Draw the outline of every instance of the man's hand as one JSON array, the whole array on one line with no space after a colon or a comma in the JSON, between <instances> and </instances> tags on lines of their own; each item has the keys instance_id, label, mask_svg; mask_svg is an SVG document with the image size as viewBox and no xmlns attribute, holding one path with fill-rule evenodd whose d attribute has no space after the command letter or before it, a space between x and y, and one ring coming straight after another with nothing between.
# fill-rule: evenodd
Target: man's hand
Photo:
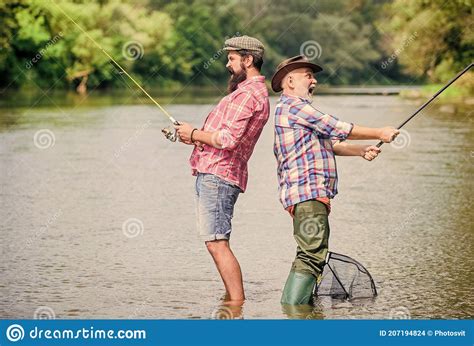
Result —
<instances>
[{"instance_id":1,"label":"man's hand","mask_svg":"<svg viewBox=\"0 0 474 346\"><path fill-rule=\"evenodd\" d=\"M371 161L376 158L381 151L381 149L375 146L367 146L363 148L361 155L365 160L370 161Z\"/></svg>"},{"instance_id":2,"label":"man's hand","mask_svg":"<svg viewBox=\"0 0 474 346\"><path fill-rule=\"evenodd\" d=\"M178 136L179 140L185 144L190 145L196 145L201 152L203 149L203 144L199 141L195 140L195 138L193 138L194 142L195 143L191 142L191 132L192 132L194 128L189 124L185 123L180 123L180 125L176 125L174 126L177 131ZM197 130L193 133L196 134Z\"/></svg>"},{"instance_id":3,"label":"man's hand","mask_svg":"<svg viewBox=\"0 0 474 346\"><path fill-rule=\"evenodd\" d=\"M180 123L180 125L174 125L174 126L177 131L178 136L180 141L188 145L195 144L191 142L191 133L194 128L190 124L186 123Z\"/></svg>"},{"instance_id":4,"label":"man's hand","mask_svg":"<svg viewBox=\"0 0 474 346\"><path fill-rule=\"evenodd\" d=\"M399 134L399 130L395 129L391 127L385 127L380 129L380 140L385 143L389 143L393 141L397 136Z\"/></svg>"}]
</instances>

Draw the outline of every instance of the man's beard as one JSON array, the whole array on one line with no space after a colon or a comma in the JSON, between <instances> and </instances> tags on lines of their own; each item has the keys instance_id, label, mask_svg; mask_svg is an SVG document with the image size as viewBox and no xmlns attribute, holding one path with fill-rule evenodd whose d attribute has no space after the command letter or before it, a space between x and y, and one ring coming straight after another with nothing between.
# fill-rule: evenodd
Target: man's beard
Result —
<instances>
[{"instance_id":1,"label":"man's beard","mask_svg":"<svg viewBox=\"0 0 474 346\"><path fill-rule=\"evenodd\" d=\"M228 69L231 74L231 76L228 82L228 86L227 90L229 94L236 90L238 86L238 84L247 79L247 72L245 67L242 63L241 65L241 71L237 73L234 72L233 69L229 68Z\"/></svg>"}]
</instances>

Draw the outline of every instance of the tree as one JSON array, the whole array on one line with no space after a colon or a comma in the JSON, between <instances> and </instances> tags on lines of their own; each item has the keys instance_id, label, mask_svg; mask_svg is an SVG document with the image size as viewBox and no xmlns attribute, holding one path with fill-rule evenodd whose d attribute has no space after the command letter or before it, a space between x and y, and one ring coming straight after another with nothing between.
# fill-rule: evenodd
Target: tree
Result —
<instances>
[{"instance_id":1,"label":"tree","mask_svg":"<svg viewBox=\"0 0 474 346\"><path fill-rule=\"evenodd\" d=\"M394 52L400 63L404 65L408 73L419 76L427 75L432 82L445 81L472 61L474 56L474 34L472 30L474 21L472 0L396 0L386 8L387 27L387 34L391 41L390 47Z\"/></svg>"},{"instance_id":2,"label":"tree","mask_svg":"<svg viewBox=\"0 0 474 346\"><path fill-rule=\"evenodd\" d=\"M0 42L2 49L0 56L0 71L6 77L2 81L6 86L16 80L18 85L29 81L40 86L63 86L69 84L77 86L78 92L85 92L88 87L104 86L118 82L117 69L103 52L94 44L93 39L119 63L129 69L133 69L135 62L146 56L155 57L165 55L165 47L169 45L173 35L172 19L165 12L151 11L144 5L140 6L118 0L114 0L98 2L89 0L79 2L68 0L49 2L37 0L3 3L2 18L6 24L2 29L5 35ZM62 11L69 15L86 33L73 24ZM161 60L176 67L176 62ZM149 73L143 73L144 77L149 77Z\"/></svg>"},{"instance_id":3,"label":"tree","mask_svg":"<svg viewBox=\"0 0 474 346\"><path fill-rule=\"evenodd\" d=\"M300 54L304 54L323 67L324 71L318 75L324 83L340 84L355 83L365 80L374 75L370 63L375 61L381 56L374 44L370 39L375 31L374 27L360 20L357 9L362 4L341 0L316 2L312 1L298 0L293 7L288 8L286 1L271 1L271 11L267 11L255 24L254 31L260 34L276 54L272 54L277 60L272 62L274 66L284 58Z\"/></svg>"}]
</instances>

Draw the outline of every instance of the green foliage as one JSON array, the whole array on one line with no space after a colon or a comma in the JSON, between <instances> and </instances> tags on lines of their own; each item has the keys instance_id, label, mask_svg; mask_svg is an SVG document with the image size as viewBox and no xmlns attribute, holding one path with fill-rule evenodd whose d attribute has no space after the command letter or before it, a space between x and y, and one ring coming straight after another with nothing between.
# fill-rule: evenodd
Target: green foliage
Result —
<instances>
[{"instance_id":1,"label":"green foliage","mask_svg":"<svg viewBox=\"0 0 474 346\"><path fill-rule=\"evenodd\" d=\"M420 76L427 75L432 82L445 81L450 78L473 60L474 56L474 35L472 29L474 23L473 4L471 0L452 0L448 1L436 0L396 0L386 8L386 19L388 32L393 33L390 48L399 47L404 47L403 51L397 58L405 67L408 73ZM406 44L408 38L416 33L416 38L413 42Z\"/></svg>"},{"instance_id":2,"label":"green foliage","mask_svg":"<svg viewBox=\"0 0 474 346\"><path fill-rule=\"evenodd\" d=\"M132 0L5 0L0 3L0 87L57 88L76 88L81 82L91 89L130 84L105 54L90 40L89 36L140 82L146 86L195 85L216 85L224 83L228 76L225 66L227 53L222 50L224 39L238 35L251 35L260 39L266 46L265 61L262 72L268 77L272 76L275 67L282 59L302 53L305 42L317 42L315 61L323 66L324 72L317 76L321 83L340 84L396 83L425 76L436 82L445 80L473 60L472 0L380 0L375 2L368 0L234 0ZM69 14L87 34L73 24L59 9Z\"/></svg>"}]
</instances>

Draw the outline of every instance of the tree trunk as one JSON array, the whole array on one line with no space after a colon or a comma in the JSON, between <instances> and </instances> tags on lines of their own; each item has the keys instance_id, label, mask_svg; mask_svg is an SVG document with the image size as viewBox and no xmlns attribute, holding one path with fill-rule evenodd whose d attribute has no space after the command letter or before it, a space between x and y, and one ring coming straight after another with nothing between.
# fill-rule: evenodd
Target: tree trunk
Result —
<instances>
[{"instance_id":1,"label":"tree trunk","mask_svg":"<svg viewBox=\"0 0 474 346\"><path fill-rule=\"evenodd\" d=\"M89 70L79 71L73 74L73 75L67 78L71 81L72 81L76 79L81 78L81 80L79 84L76 89L76 92L81 95L83 95L87 93L87 86L88 76L93 72L93 68Z\"/></svg>"},{"instance_id":2,"label":"tree trunk","mask_svg":"<svg viewBox=\"0 0 474 346\"><path fill-rule=\"evenodd\" d=\"M87 85L88 75L84 75L86 76L83 76L81 81L77 87L76 90L78 94L83 95L87 93Z\"/></svg>"}]
</instances>

